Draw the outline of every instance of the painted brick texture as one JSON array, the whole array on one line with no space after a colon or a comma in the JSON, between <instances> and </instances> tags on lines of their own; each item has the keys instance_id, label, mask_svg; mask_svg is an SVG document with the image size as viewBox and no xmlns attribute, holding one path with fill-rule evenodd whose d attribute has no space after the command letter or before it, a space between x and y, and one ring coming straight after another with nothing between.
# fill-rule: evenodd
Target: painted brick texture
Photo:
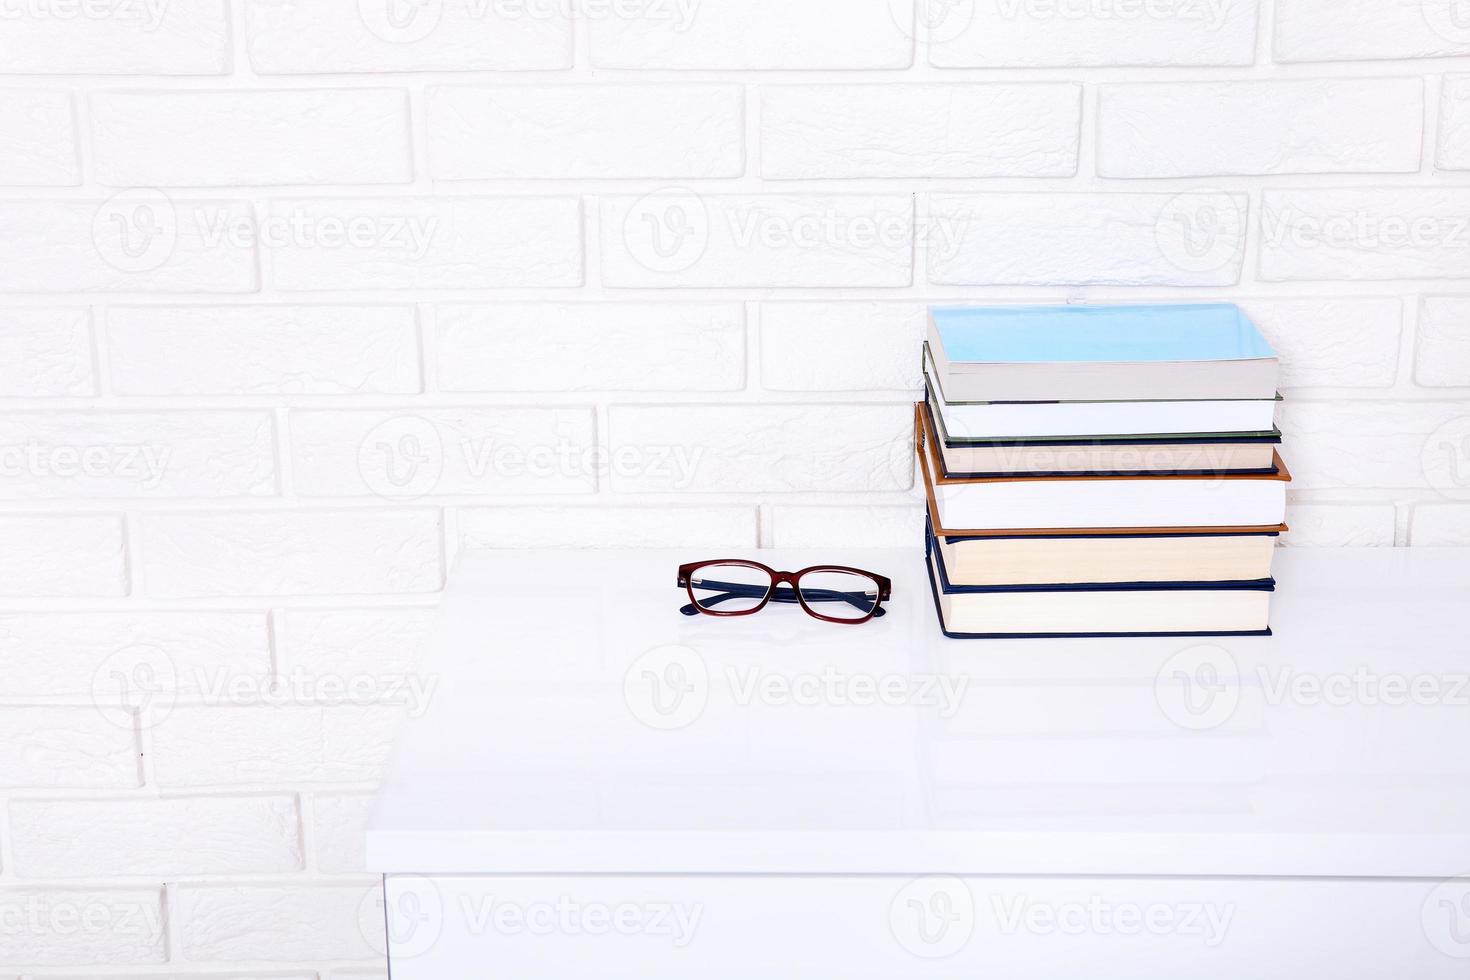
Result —
<instances>
[{"instance_id":1,"label":"painted brick texture","mask_svg":"<svg viewBox=\"0 0 1470 980\"><path fill-rule=\"evenodd\" d=\"M397 727L444 683L421 667L437 595L464 547L912 545L923 523L909 452L926 303L1228 300L1242 304L1282 354L1293 547L1470 544L1470 29L1456 0L1067 0L676 0L389 3L385 0L11 3L0 21L0 842L0 908L90 914L108 926L88 933L38 929L0 937L0 976L343 980L385 976L362 829ZM141 676L162 682L143 700L126 685Z\"/></svg>"}]
</instances>

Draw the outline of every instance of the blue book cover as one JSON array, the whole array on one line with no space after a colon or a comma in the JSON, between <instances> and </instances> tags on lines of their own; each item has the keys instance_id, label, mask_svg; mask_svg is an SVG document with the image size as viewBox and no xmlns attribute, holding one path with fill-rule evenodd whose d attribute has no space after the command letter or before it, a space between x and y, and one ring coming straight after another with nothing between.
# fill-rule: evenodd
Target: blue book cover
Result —
<instances>
[{"instance_id":1,"label":"blue book cover","mask_svg":"<svg viewBox=\"0 0 1470 980\"><path fill-rule=\"evenodd\" d=\"M950 363L1099 363L1203 361L1271 359L1278 356L1247 316L1234 304L1156 304L1152 305L1094 305L971 307L932 307L930 312L935 330Z\"/></svg>"}]
</instances>

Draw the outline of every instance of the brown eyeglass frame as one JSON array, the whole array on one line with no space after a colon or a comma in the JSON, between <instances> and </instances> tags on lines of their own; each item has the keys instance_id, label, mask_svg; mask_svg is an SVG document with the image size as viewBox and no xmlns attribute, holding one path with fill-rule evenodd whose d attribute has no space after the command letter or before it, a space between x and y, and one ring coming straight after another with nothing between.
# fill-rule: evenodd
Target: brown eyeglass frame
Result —
<instances>
[{"instance_id":1,"label":"brown eyeglass frame","mask_svg":"<svg viewBox=\"0 0 1470 980\"><path fill-rule=\"evenodd\" d=\"M885 614L881 604L891 598L891 579L869 571L848 566L826 565L811 566L794 572L779 571L761 563L742 559L705 560L681 565L678 570L678 586L685 589L691 602L680 611L687 615L707 615L719 617L734 617L752 615L762 611L777 594L780 586L786 584L790 585L790 597L783 595L778 601L798 603L807 614L819 620L832 623L858 625ZM724 611L705 608L694 595L692 584L694 573L700 569L720 565L733 565L760 570L770 576L771 583L760 603L748 610ZM862 618L839 618L822 614L809 605L799 584L800 577L815 572L836 572L860 575L872 580L878 587L878 597L872 609Z\"/></svg>"}]
</instances>

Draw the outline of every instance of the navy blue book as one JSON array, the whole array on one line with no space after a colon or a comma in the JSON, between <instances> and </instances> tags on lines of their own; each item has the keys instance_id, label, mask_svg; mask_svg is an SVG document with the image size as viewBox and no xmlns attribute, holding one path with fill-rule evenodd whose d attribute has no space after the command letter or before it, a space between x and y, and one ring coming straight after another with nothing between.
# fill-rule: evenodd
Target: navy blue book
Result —
<instances>
[{"instance_id":1,"label":"navy blue book","mask_svg":"<svg viewBox=\"0 0 1470 980\"><path fill-rule=\"evenodd\" d=\"M996 638L1270 635L1269 608L1276 581L1271 578L1246 581L1184 581L983 585L957 585L950 579L940 544L931 527L927 532L926 552L935 606L944 635L954 638Z\"/></svg>"}]
</instances>

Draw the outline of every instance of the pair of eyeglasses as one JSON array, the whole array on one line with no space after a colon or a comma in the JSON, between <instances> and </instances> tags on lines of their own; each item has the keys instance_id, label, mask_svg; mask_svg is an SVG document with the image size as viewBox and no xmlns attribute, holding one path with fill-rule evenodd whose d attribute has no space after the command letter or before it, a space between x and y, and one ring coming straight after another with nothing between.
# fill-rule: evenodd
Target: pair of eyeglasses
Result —
<instances>
[{"instance_id":1,"label":"pair of eyeglasses","mask_svg":"<svg viewBox=\"0 0 1470 980\"><path fill-rule=\"evenodd\" d=\"M864 570L842 566L815 566L795 572L778 571L760 563L741 560L720 560L687 564L679 567L678 586L686 590L691 601L679 610L688 617L700 614L725 617L750 615L761 611L769 602L796 603L808 614L820 620L834 623L859 624L886 614L880 603L891 598L891 580Z\"/></svg>"}]
</instances>

